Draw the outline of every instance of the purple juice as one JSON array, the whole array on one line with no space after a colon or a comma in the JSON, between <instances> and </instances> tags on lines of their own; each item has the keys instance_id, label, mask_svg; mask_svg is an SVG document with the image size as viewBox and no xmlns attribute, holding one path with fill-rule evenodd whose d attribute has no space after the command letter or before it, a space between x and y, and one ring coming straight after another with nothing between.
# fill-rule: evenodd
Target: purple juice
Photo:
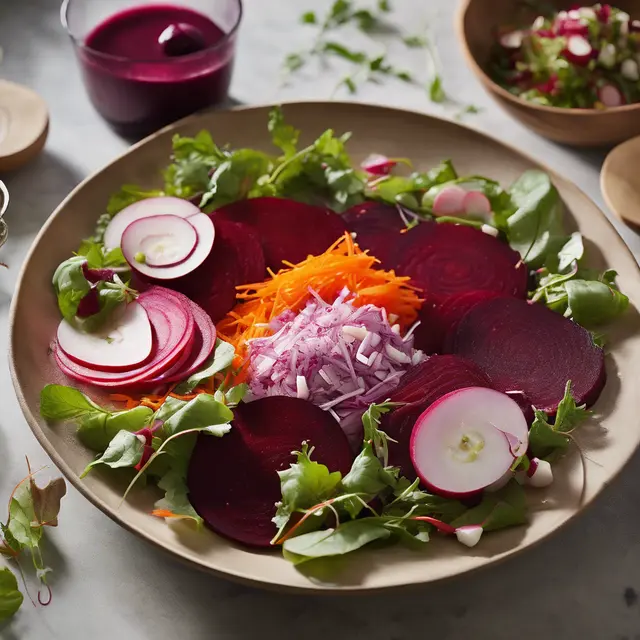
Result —
<instances>
[{"instance_id":1,"label":"purple juice","mask_svg":"<svg viewBox=\"0 0 640 640\"><path fill-rule=\"evenodd\" d=\"M91 31L78 51L84 81L91 101L100 114L120 133L128 137L141 137L200 109L221 103L226 99L231 78L236 33L226 34L205 15L184 7L154 4L136 7L117 13L101 23Z\"/></svg>"}]
</instances>

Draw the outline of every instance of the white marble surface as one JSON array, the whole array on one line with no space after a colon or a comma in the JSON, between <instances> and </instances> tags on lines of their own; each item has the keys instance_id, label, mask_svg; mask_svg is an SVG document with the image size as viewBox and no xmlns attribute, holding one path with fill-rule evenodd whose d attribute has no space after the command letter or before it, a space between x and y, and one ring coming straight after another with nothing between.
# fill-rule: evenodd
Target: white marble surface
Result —
<instances>
[{"instance_id":1,"label":"white marble surface","mask_svg":"<svg viewBox=\"0 0 640 640\"><path fill-rule=\"evenodd\" d=\"M102 640L244 638L362 638L392 640L417 637L502 639L529 638L628 640L640 639L640 610L634 590L640 591L640 455L636 455L626 469L589 511L548 542L500 566L448 582L401 593L348 598L280 595L243 587L187 569L121 529L72 489L63 504L60 528L51 532L44 552L52 568L53 603L47 609L26 604L10 624L0 627L0 638L9 640L80 639ZM127 148L96 115L85 98L69 44L59 24L57 0L0 0L0 44L6 50L0 76L29 84L46 98L51 108L51 133L44 155L31 166L5 178L13 195L9 213L10 239L0 256L11 268L0 272L0 352L7 353L7 311L21 260L41 224L74 185ZM449 0L396 0L397 14L412 31L429 21L438 37L444 65L446 90L457 98L484 107L481 114L467 118L468 124L515 144L574 180L602 206L597 177L603 157L599 152L576 152L542 140L502 114L483 92L464 65L453 31L452 19L456 3ZM306 8L328 5L328 0L247 0L232 95L247 104L298 98L327 99L341 73L339 66L325 70L322 80L304 77L283 90L278 88L278 67L283 54L309 42L310 31L297 24L297 16ZM25 423L13 393L5 359L0 363L0 501L24 475L24 454L36 465L49 462ZM423 89L392 82L384 86L367 85L356 99L450 115L454 111L429 104ZM388 47L397 62L423 74L424 59L419 51L409 56L401 46ZM640 240L632 231L616 225L638 256ZM354 46L358 36L347 35Z\"/></svg>"}]
</instances>

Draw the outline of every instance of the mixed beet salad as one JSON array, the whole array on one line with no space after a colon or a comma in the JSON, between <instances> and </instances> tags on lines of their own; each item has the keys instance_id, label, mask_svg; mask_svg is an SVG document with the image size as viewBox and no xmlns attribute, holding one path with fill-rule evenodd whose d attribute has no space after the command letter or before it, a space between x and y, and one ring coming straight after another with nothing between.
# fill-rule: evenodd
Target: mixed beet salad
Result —
<instances>
[{"instance_id":1,"label":"mixed beet salad","mask_svg":"<svg viewBox=\"0 0 640 640\"><path fill-rule=\"evenodd\" d=\"M162 190L144 190L129 184L113 196L92 237L57 268L52 279L62 318L50 352L61 372L81 388L50 384L41 391L41 414L50 421L76 421L79 440L98 455L85 469L129 469L129 489L144 477L164 493L152 514L170 520L190 520L249 547L278 546L293 563L345 554L376 540L421 547L435 530L473 547L484 532L527 522L524 486L543 487L552 481L551 465L569 446L573 432L606 385L602 327L625 310L629 302L615 285L615 272L594 273L583 265L582 235L563 231L563 203L546 173L527 170L508 189L483 175L459 176L449 160L427 171L413 171L408 160L374 155L355 167L344 149L349 135L336 136L330 129L306 147L276 108L267 122L277 153L218 147L206 131L193 138L176 136ZM100 391L109 393L110 408L88 397Z\"/></svg>"},{"instance_id":2,"label":"mixed beet salad","mask_svg":"<svg viewBox=\"0 0 640 640\"><path fill-rule=\"evenodd\" d=\"M596 4L592 6L577 5L568 11L561 11L548 15L540 15L532 23L520 28L506 27L499 36L494 58L493 77L510 92L526 100L542 105L567 108L611 108L640 101L640 20L634 19L627 13L608 4Z\"/></svg>"}]
</instances>

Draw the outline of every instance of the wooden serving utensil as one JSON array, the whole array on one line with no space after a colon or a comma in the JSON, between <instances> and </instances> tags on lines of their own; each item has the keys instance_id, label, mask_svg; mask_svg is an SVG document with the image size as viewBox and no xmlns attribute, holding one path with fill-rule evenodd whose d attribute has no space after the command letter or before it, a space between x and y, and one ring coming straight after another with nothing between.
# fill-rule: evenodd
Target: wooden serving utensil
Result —
<instances>
[{"instance_id":1,"label":"wooden serving utensil","mask_svg":"<svg viewBox=\"0 0 640 640\"><path fill-rule=\"evenodd\" d=\"M609 207L619 218L640 228L640 172L638 168L640 164L640 135L617 146L607 155L601 171L600 180L601 190L606 203Z\"/></svg>"},{"instance_id":2,"label":"wooden serving utensil","mask_svg":"<svg viewBox=\"0 0 640 640\"><path fill-rule=\"evenodd\" d=\"M0 174L16 169L30 161L42 150L48 134L49 120L47 105L39 95L25 86L4 80L0 80Z\"/></svg>"}]
</instances>

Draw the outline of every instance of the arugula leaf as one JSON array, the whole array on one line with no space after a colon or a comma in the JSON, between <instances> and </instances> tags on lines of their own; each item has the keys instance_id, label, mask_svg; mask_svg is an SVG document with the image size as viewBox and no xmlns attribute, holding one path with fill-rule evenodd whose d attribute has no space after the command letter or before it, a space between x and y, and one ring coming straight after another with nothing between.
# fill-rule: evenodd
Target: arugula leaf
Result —
<instances>
[{"instance_id":1,"label":"arugula leaf","mask_svg":"<svg viewBox=\"0 0 640 640\"><path fill-rule=\"evenodd\" d=\"M429 87L429 96L431 101L435 103L443 103L446 99L446 94L442 85L442 79L438 73L430 82Z\"/></svg>"},{"instance_id":2,"label":"arugula leaf","mask_svg":"<svg viewBox=\"0 0 640 640\"><path fill-rule=\"evenodd\" d=\"M402 476L396 484L394 492L395 499L383 508L382 515L403 517L408 513L417 516L430 516L435 517L445 522L450 522L464 513L468 509L462 503L455 500L427 493L419 489L419 478L412 482Z\"/></svg>"},{"instance_id":3,"label":"arugula leaf","mask_svg":"<svg viewBox=\"0 0 640 640\"><path fill-rule=\"evenodd\" d=\"M523 489L516 481L512 480L502 489L493 493L485 493L481 503L477 506L470 509L450 523L455 528L468 525L481 525L486 532L526 523L527 519L525 494Z\"/></svg>"},{"instance_id":4,"label":"arugula leaf","mask_svg":"<svg viewBox=\"0 0 640 640\"><path fill-rule=\"evenodd\" d=\"M280 479L282 499L277 505L276 514L272 520L280 530L285 526L294 512L310 508L332 497L335 493L343 476L339 471L330 472L326 466L311 460L312 449L310 450L307 443L303 443L300 451L292 452L296 457L296 462L291 464L289 469L277 472Z\"/></svg>"},{"instance_id":5,"label":"arugula leaf","mask_svg":"<svg viewBox=\"0 0 640 640\"><path fill-rule=\"evenodd\" d=\"M0 568L0 621L6 620L15 614L23 603L23 596L18 589L17 579L7 566Z\"/></svg>"},{"instance_id":6,"label":"arugula leaf","mask_svg":"<svg viewBox=\"0 0 640 640\"><path fill-rule=\"evenodd\" d=\"M319 531L315 531L287 539L283 544L283 555L295 565L300 564L313 559L346 554L361 548L375 540L385 540L391 536L391 532L375 518L365 518L360 520L354 520L344 523L337 527Z\"/></svg>"},{"instance_id":7,"label":"arugula leaf","mask_svg":"<svg viewBox=\"0 0 640 640\"><path fill-rule=\"evenodd\" d=\"M354 63L361 64L365 62L368 58L367 53L352 50L345 46L335 41L328 41L324 43L323 51L326 53L330 53Z\"/></svg>"},{"instance_id":8,"label":"arugula leaf","mask_svg":"<svg viewBox=\"0 0 640 640\"><path fill-rule=\"evenodd\" d=\"M98 458L90 463L79 477L83 478L96 466L101 465L105 465L111 468L130 468L134 467L141 461L145 445L144 438L128 431L122 430L112 439L104 453Z\"/></svg>"},{"instance_id":9,"label":"arugula leaf","mask_svg":"<svg viewBox=\"0 0 640 640\"><path fill-rule=\"evenodd\" d=\"M375 454L382 463L385 468L388 466L388 442L391 440L386 433L378 428L380 424L382 416L390 411L400 405L399 403L385 402L378 404L372 403L362 416L364 446L363 451L367 448L367 443L371 442Z\"/></svg>"},{"instance_id":10,"label":"arugula leaf","mask_svg":"<svg viewBox=\"0 0 640 640\"><path fill-rule=\"evenodd\" d=\"M571 380L566 384L564 397L559 404L554 423L550 423L547 414L539 410L535 410L535 418L529 433L529 446L534 456L554 460L569 447L569 439L565 434L570 433L591 414L585 409L585 405L577 406L571 392Z\"/></svg>"},{"instance_id":11,"label":"arugula leaf","mask_svg":"<svg viewBox=\"0 0 640 640\"><path fill-rule=\"evenodd\" d=\"M176 387L175 392L179 395L187 394L201 383L211 378L216 374L225 370L232 364L235 353L234 347L230 344L219 339L216 339L215 349L212 355L200 371L193 374L185 381Z\"/></svg>"},{"instance_id":12,"label":"arugula leaf","mask_svg":"<svg viewBox=\"0 0 640 640\"><path fill-rule=\"evenodd\" d=\"M129 267L120 248L117 248L107 251L102 243L94 242L88 238L82 241L77 253L78 256L84 256L87 262L87 266L91 269L100 269L116 267Z\"/></svg>"},{"instance_id":13,"label":"arugula leaf","mask_svg":"<svg viewBox=\"0 0 640 640\"><path fill-rule=\"evenodd\" d=\"M40 413L46 420L61 421L77 420L78 426L77 435L84 444L95 451L103 452L118 432L122 430L131 431L137 431L150 424L154 412L147 407L139 406L129 410L117 412L112 412L99 406L75 388L59 385L49 384L42 389L40 397Z\"/></svg>"},{"instance_id":14,"label":"arugula leaf","mask_svg":"<svg viewBox=\"0 0 640 640\"><path fill-rule=\"evenodd\" d=\"M160 517L192 520L198 528L202 526L203 520L197 513L191 504L188 497L188 490L184 474L174 470L170 470L158 481L158 487L165 492L165 496L154 504L155 508L153 515Z\"/></svg>"},{"instance_id":15,"label":"arugula leaf","mask_svg":"<svg viewBox=\"0 0 640 640\"><path fill-rule=\"evenodd\" d=\"M9 519L7 527L13 538L21 548L25 547L31 549L38 547L43 532L43 528L37 518L35 512L29 484L26 482L22 482L15 491L9 505Z\"/></svg>"},{"instance_id":16,"label":"arugula leaf","mask_svg":"<svg viewBox=\"0 0 640 640\"><path fill-rule=\"evenodd\" d=\"M506 219L507 234L511 247L519 252L525 262L532 267L541 267L549 256L566 243L562 223L564 207L557 190L546 173L538 170L527 170L511 186L508 191L516 211Z\"/></svg>"}]
</instances>

